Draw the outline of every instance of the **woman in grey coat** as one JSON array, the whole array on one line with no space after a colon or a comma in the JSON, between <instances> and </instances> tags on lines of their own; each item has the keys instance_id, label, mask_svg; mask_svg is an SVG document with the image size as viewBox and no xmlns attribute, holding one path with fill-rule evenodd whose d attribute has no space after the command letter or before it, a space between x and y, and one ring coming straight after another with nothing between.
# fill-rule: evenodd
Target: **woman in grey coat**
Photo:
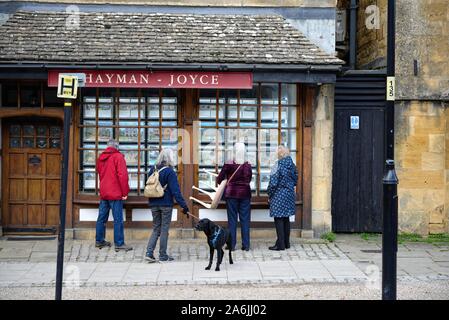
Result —
<instances>
[{"instance_id":1,"label":"woman in grey coat","mask_svg":"<svg viewBox=\"0 0 449 320\"><path fill-rule=\"evenodd\" d=\"M270 210L270 217L274 218L277 236L276 244L268 249L278 251L290 248L290 224L289 217L295 214L295 188L297 184L298 176L298 171L290 156L289 149L283 146L279 146L277 153L278 153L278 160L275 164L270 174L270 179L267 192L268 191Z\"/></svg>"}]
</instances>

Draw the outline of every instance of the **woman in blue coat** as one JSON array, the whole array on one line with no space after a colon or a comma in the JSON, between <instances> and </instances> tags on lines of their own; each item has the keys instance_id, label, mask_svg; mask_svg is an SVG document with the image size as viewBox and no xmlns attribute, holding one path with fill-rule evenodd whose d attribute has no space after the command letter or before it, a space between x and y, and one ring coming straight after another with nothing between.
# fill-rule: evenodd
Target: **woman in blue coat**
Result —
<instances>
[{"instance_id":1,"label":"woman in blue coat","mask_svg":"<svg viewBox=\"0 0 449 320\"><path fill-rule=\"evenodd\" d=\"M275 245L268 248L271 250L284 250L290 248L290 243L289 239L290 235L290 224L289 217L295 214L295 188L297 184L298 176L298 171L290 156L289 149L283 146L280 146L277 151L278 155L278 160L275 164L270 174L270 179L267 192L268 191L270 210L270 217L274 217L274 221L277 235L277 240Z\"/></svg>"}]
</instances>

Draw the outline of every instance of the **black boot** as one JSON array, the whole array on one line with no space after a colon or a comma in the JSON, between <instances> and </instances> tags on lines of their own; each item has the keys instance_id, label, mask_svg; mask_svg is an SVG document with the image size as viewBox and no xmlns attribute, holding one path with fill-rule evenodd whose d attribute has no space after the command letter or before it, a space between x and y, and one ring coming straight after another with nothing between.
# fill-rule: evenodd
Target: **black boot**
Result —
<instances>
[{"instance_id":1,"label":"black boot","mask_svg":"<svg viewBox=\"0 0 449 320\"><path fill-rule=\"evenodd\" d=\"M269 247L269 250L277 251L281 251L285 250L285 248L281 248L276 245Z\"/></svg>"}]
</instances>

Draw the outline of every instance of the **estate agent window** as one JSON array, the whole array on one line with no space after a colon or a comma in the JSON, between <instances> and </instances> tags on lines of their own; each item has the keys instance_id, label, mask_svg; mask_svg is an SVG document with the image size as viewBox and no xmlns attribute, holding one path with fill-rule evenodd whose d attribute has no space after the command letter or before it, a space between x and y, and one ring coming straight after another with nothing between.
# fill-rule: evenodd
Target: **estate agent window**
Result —
<instances>
[{"instance_id":1,"label":"estate agent window","mask_svg":"<svg viewBox=\"0 0 449 320\"><path fill-rule=\"evenodd\" d=\"M293 161L296 163L298 154L297 136L298 132L297 123L297 84L271 83L258 83L253 86L252 90L200 90L199 112L200 126L200 149L198 177L200 188L206 189L214 183L214 178L202 171L205 170L219 172L224 162L232 158L232 149L235 142L241 141L247 145L247 159L253 167L253 176L251 187L253 194L258 195L266 194L271 168L276 160L276 148L281 144L290 148Z\"/></svg>"},{"instance_id":2,"label":"estate agent window","mask_svg":"<svg viewBox=\"0 0 449 320\"><path fill-rule=\"evenodd\" d=\"M107 141L112 138L119 141L120 151L124 154L128 168L131 192L138 195L143 194L146 175L150 167L154 165L159 151L163 148L173 148L177 155L178 102L175 90L163 89L84 89L82 95L81 117L79 125L81 135L79 148L80 164L79 170L80 192L99 194L99 181L95 171L95 162L99 155L107 146Z\"/></svg>"},{"instance_id":3,"label":"estate agent window","mask_svg":"<svg viewBox=\"0 0 449 320\"><path fill-rule=\"evenodd\" d=\"M200 188L206 189L215 182L204 170L218 172L226 160L231 159L234 142L241 141L247 145L247 159L253 166L253 176L251 188L254 195L265 196L269 180L270 170L276 160L276 149L281 144L290 148L293 160L296 164L299 155L299 134L298 89L296 84L278 83L255 83L251 90L223 90L203 89L199 90L199 98L196 105L199 124L199 146L194 146L198 151L198 180ZM79 157L78 177L80 193L99 195L99 180L95 170L96 159L107 146L107 141L111 138L118 140L128 166L131 194L142 196L148 170L155 162L161 148L173 148L175 155L179 155L178 151L178 134L182 124L181 107L177 97L178 92L173 89L86 88L81 91L79 129L80 140L78 145Z\"/></svg>"}]
</instances>

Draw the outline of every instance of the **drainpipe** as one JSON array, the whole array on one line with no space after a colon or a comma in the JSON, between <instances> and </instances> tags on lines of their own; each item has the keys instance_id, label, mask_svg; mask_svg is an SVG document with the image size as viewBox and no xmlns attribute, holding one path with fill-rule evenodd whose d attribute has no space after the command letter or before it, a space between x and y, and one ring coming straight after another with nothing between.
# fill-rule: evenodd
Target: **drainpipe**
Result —
<instances>
[{"instance_id":1,"label":"drainpipe","mask_svg":"<svg viewBox=\"0 0 449 320\"><path fill-rule=\"evenodd\" d=\"M357 40L356 42L357 32L357 8L358 10L357 0L351 0L349 10L350 8L350 13L349 46L349 65L351 70L355 70L356 66Z\"/></svg>"}]
</instances>

